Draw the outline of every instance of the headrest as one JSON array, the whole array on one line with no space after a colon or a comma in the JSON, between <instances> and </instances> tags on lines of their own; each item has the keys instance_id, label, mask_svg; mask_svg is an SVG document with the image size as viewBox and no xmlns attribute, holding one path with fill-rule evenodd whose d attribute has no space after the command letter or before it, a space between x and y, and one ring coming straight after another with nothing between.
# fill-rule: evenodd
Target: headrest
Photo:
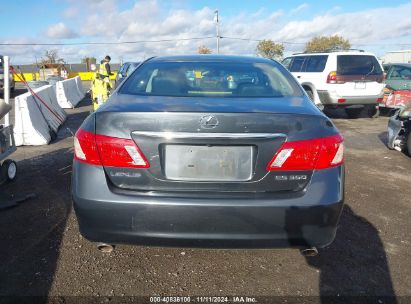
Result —
<instances>
[{"instance_id":1,"label":"headrest","mask_svg":"<svg viewBox=\"0 0 411 304\"><path fill-rule=\"evenodd\" d=\"M177 96L185 93L185 88L184 83L181 83L178 78L166 77L160 76L161 77L157 76L158 77L153 78L152 85L152 93L155 95L168 95Z\"/></svg>"}]
</instances>

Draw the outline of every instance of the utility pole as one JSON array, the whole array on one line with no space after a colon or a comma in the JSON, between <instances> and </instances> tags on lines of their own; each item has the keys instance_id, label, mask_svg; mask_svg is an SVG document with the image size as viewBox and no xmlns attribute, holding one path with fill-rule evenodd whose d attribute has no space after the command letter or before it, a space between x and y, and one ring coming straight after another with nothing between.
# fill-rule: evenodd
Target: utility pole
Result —
<instances>
[{"instance_id":1,"label":"utility pole","mask_svg":"<svg viewBox=\"0 0 411 304\"><path fill-rule=\"evenodd\" d=\"M3 59L3 67L4 79L3 77L4 85L3 83L4 89L4 100L6 104L9 104L10 102L10 83L9 56L4 56ZM9 124L9 112L4 118L5 126L8 126Z\"/></svg>"},{"instance_id":2,"label":"utility pole","mask_svg":"<svg viewBox=\"0 0 411 304\"><path fill-rule=\"evenodd\" d=\"M217 54L219 54L220 44L220 36L219 23L219 19L218 10L215 10L214 22L216 23L216 31L217 47Z\"/></svg>"}]
</instances>

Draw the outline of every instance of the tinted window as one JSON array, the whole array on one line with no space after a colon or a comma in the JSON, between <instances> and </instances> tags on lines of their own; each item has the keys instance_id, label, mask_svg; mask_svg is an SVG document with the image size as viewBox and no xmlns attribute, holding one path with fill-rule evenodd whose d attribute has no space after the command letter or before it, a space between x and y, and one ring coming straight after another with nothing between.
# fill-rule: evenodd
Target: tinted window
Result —
<instances>
[{"instance_id":1,"label":"tinted window","mask_svg":"<svg viewBox=\"0 0 411 304\"><path fill-rule=\"evenodd\" d=\"M393 66L390 71L388 77L388 79L405 80L411 80L411 67L401 66Z\"/></svg>"},{"instance_id":2,"label":"tinted window","mask_svg":"<svg viewBox=\"0 0 411 304\"><path fill-rule=\"evenodd\" d=\"M328 58L328 55L318 55L314 56L308 56L306 61L304 71L307 72L323 72L325 68L326 63Z\"/></svg>"},{"instance_id":3,"label":"tinted window","mask_svg":"<svg viewBox=\"0 0 411 304\"><path fill-rule=\"evenodd\" d=\"M120 93L152 96L207 97L268 97L301 96L302 92L297 83L282 65L275 63L260 63L216 62L147 62L132 73L120 90Z\"/></svg>"},{"instance_id":4,"label":"tinted window","mask_svg":"<svg viewBox=\"0 0 411 304\"><path fill-rule=\"evenodd\" d=\"M306 57L304 56L297 56L299 57L294 57L294 58L289 70L292 72L300 72L302 68L302 66Z\"/></svg>"},{"instance_id":5,"label":"tinted window","mask_svg":"<svg viewBox=\"0 0 411 304\"><path fill-rule=\"evenodd\" d=\"M281 62L284 66L285 67L288 69L290 68L290 65L293 58L291 57L287 57L289 58L286 58Z\"/></svg>"},{"instance_id":6,"label":"tinted window","mask_svg":"<svg viewBox=\"0 0 411 304\"><path fill-rule=\"evenodd\" d=\"M120 68L119 73L123 74L127 69L129 66L129 65L130 64L127 63L123 64Z\"/></svg>"},{"instance_id":7,"label":"tinted window","mask_svg":"<svg viewBox=\"0 0 411 304\"><path fill-rule=\"evenodd\" d=\"M377 75L382 73L381 67L379 63L375 57L370 55L337 55L337 73L340 75Z\"/></svg>"}]
</instances>

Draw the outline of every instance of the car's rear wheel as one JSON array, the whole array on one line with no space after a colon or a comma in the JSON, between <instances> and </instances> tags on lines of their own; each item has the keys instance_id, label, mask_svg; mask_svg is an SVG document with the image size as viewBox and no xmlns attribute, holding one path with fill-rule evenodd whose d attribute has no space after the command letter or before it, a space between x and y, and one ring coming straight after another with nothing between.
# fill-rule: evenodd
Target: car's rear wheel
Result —
<instances>
[{"instance_id":1,"label":"car's rear wheel","mask_svg":"<svg viewBox=\"0 0 411 304\"><path fill-rule=\"evenodd\" d=\"M379 108L375 105L366 105L364 108L364 110L366 117L372 118L376 118L379 117L380 111L379 113Z\"/></svg>"},{"instance_id":2,"label":"car's rear wheel","mask_svg":"<svg viewBox=\"0 0 411 304\"><path fill-rule=\"evenodd\" d=\"M314 102L314 95L312 90L310 89L305 89L306 92L311 101Z\"/></svg>"},{"instance_id":3,"label":"car's rear wheel","mask_svg":"<svg viewBox=\"0 0 411 304\"><path fill-rule=\"evenodd\" d=\"M348 107L344 109L346 113L349 118L356 118L360 117L361 114L363 110L363 108L355 107Z\"/></svg>"},{"instance_id":4,"label":"car's rear wheel","mask_svg":"<svg viewBox=\"0 0 411 304\"><path fill-rule=\"evenodd\" d=\"M345 108L346 115L350 118L357 118L362 117L371 118L375 118L379 117L379 110L376 105L365 105L363 106L353 107L349 107Z\"/></svg>"}]
</instances>

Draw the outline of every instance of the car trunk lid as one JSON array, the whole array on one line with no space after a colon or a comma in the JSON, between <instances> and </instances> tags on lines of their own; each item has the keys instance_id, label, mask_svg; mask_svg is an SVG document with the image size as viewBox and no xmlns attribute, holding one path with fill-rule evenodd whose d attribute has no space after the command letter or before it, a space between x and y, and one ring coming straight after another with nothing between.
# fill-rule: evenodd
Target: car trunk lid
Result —
<instances>
[{"instance_id":1,"label":"car trunk lid","mask_svg":"<svg viewBox=\"0 0 411 304\"><path fill-rule=\"evenodd\" d=\"M106 166L105 171L110 182L117 188L142 191L162 191L255 192L297 191L303 189L309 181L313 171L268 172L266 167L285 141L303 140L315 137L323 137L335 134L336 130L326 117L319 115L298 114L272 111L254 113L234 112L145 112L104 111L96 113L96 133L119 138L132 138L149 163L149 168L141 169Z\"/></svg>"}]
</instances>

